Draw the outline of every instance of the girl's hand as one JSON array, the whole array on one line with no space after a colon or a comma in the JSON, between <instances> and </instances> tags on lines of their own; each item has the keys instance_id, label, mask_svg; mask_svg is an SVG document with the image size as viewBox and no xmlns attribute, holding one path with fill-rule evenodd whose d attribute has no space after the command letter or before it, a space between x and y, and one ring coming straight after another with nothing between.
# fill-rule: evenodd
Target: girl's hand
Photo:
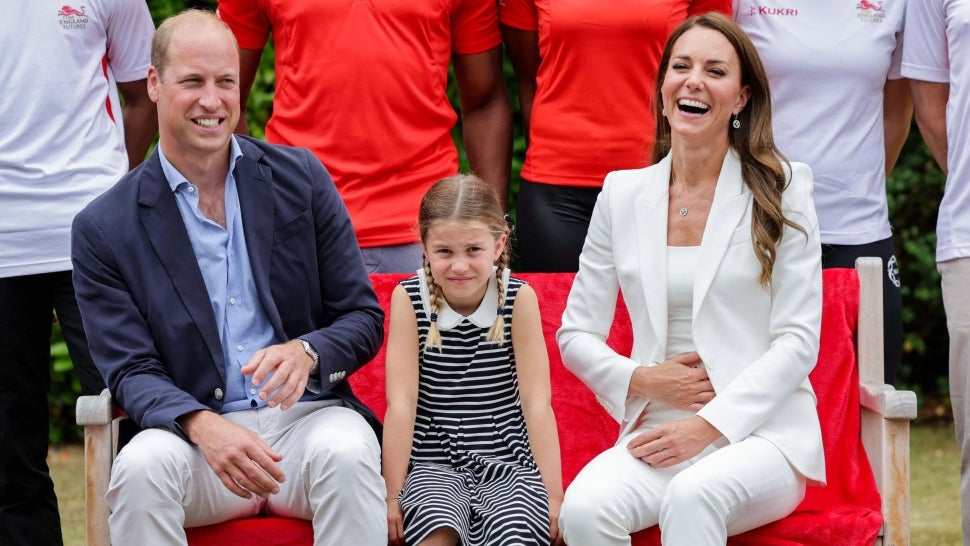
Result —
<instances>
[{"instance_id":1,"label":"girl's hand","mask_svg":"<svg viewBox=\"0 0 970 546\"><path fill-rule=\"evenodd\" d=\"M558 525L559 516L562 500L562 498L549 498L550 536L550 544L553 546L563 546L563 537Z\"/></svg>"},{"instance_id":2,"label":"girl's hand","mask_svg":"<svg viewBox=\"0 0 970 546\"><path fill-rule=\"evenodd\" d=\"M403 523L403 510L400 506L397 497L386 499L387 507L388 535L388 542L389 546L402 546L406 543L404 542Z\"/></svg>"}]
</instances>

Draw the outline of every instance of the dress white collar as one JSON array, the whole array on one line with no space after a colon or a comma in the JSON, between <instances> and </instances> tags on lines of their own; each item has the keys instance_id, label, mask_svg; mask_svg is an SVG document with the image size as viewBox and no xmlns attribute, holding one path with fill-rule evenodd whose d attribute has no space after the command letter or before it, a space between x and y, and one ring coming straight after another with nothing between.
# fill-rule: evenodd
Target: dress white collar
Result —
<instances>
[{"instance_id":1,"label":"dress white collar","mask_svg":"<svg viewBox=\"0 0 970 546\"><path fill-rule=\"evenodd\" d=\"M494 322L498 310L497 291L495 280L495 273L497 268L493 266L484 297L478 307L471 315L465 316L453 310L446 300L438 313L437 323L440 330L449 330L454 328L466 319L477 326L483 328L491 327ZM419 277L419 285L422 303L425 313L430 317L430 296L428 290L427 278L423 268L416 270ZM503 272L503 287L508 287L510 270L506 267Z\"/></svg>"}]
</instances>

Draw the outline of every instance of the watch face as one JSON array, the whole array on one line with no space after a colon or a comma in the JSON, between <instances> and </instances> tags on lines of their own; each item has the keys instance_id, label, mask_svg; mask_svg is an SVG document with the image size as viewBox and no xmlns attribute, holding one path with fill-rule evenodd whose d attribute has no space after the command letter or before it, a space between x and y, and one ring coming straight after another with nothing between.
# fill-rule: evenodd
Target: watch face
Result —
<instances>
[{"instance_id":1,"label":"watch face","mask_svg":"<svg viewBox=\"0 0 970 546\"><path fill-rule=\"evenodd\" d=\"M312 357L316 366L319 360L319 356L310 343L305 340L299 340L302 345L306 353Z\"/></svg>"}]
</instances>

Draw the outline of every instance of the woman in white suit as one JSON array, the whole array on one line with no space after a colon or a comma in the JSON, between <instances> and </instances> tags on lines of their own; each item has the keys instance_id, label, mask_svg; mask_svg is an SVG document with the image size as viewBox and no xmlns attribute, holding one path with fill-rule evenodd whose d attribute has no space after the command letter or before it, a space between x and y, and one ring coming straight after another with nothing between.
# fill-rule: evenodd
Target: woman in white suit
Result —
<instances>
[{"instance_id":1,"label":"woman in white suit","mask_svg":"<svg viewBox=\"0 0 970 546\"><path fill-rule=\"evenodd\" d=\"M769 92L764 69L751 42L732 20L715 13L688 19L672 33L663 54L655 98L658 124L653 167L608 174L597 203L557 339L565 365L582 379L621 426L619 442L587 464L567 490L559 522L569 546L629 545L629 533L660 523L664 545L724 545L728 537L791 514L804 496L806 485L825 482L824 458L814 394L807 377L817 359L822 300L819 232L812 199L812 173L806 165L786 162L773 143ZM630 358L618 354L605 344L620 291L634 323L634 343Z\"/></svg>"}]
</instances>

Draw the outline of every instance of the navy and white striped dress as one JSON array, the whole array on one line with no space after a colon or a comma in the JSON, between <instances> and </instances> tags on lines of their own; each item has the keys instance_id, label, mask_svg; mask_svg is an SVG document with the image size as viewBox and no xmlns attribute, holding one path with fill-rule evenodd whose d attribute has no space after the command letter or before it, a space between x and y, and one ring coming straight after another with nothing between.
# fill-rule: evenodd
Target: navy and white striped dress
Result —
<instances>
[{"instance_id":1,"label":"navy and white striped dress","mask_svg":"<svg viewBox=\"0 0 970 546\"><path fill-rule=\"evenodd\" d=\"M515 298L522 281L509 277L506 270L504 313L506 320L504 342L489 342L486 337L497 313L497 290L493 279L479 309L466 318L446 306L437 314L442 346L422 352L419 359L419 390L412 451L407 479L399 499L403 511L406 543L412 546L443 525L458 531L463 546L549 545L548 497L530 448L520 400L514 355L511 342L511 316ZM424 347L429 327L430 307L423 272L402 282L414 306L419 328L419 347Z\"/></svg>"}]
</instances>

